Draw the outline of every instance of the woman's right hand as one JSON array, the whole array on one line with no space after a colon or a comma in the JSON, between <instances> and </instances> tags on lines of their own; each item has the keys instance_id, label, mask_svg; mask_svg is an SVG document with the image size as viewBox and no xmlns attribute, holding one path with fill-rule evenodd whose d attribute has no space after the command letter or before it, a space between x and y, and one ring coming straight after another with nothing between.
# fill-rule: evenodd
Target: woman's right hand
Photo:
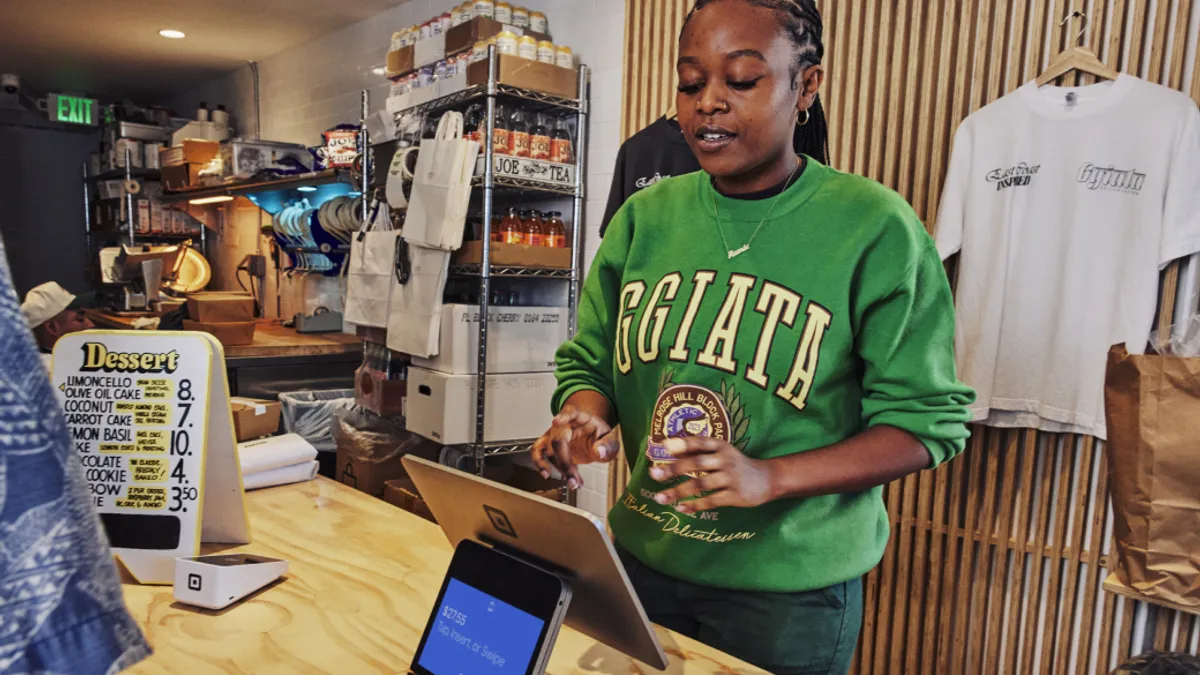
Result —
<instances>
[{"instance_id":1,"label":"woman's right hand","mask_svg":"<svg viewBox=\"0 0 1200 675\"><path fill-rule=\"evenodd\" d=\"M601 406L583 404L575 401L577 394L570 399L553 421L549 429L534 443L531 456L534 463L544 478L549 478L552 471L556 470L568 479L568 484L573 490L583 486L583 480L578 469L578 465L611 461L619 454L620 446L617 432L607 420L607 400Z\"/></svg>"}]
</instances>

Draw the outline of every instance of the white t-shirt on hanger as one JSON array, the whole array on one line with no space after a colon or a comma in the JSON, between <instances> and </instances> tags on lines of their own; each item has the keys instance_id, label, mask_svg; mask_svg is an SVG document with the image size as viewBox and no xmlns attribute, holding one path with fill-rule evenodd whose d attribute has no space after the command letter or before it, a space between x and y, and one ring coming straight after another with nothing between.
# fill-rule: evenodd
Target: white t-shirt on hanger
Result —
<instances>
[{"instance_id":1,"label":"white t-shirt on hanger","mask_svg":"<svg viewBox=\"0 0 1200 675\"><path fill-rule=\"evenodd\" d=\"M957 290L956 351L960 378L978 392L973 419L993 426L1034 428L1106 437L1102 390L1109 346L1124 342L1132 353L1140 353L1146 345L1156 309L1159 272L1171 260L1200 251L1200 114L1195 103L1182 93L1123 74L1118 80L1082 87L1038 87L1032 82L968 117L958 129L934 237L943 260L961 250Z\"/></svg>"}]
</instances>

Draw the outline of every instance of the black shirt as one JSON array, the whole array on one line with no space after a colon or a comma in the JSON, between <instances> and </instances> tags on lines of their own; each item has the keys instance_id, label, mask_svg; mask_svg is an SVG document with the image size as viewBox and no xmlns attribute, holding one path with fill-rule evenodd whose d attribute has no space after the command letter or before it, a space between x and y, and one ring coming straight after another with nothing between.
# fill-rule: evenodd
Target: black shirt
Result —
<instances>
[{"instance_id":1,"label":"black shirt","mask_svg":"<svg viewBox=\"0 0 1200 675\"><path fill-rule=\"evenodd\" d=\"M661 117L656 121L627 140L619 149L611 188L600 231L602 237L613 216L631 195L664 179L699 171L701 167L689 148L676 120Z\"/></svg>"}]
</instances>

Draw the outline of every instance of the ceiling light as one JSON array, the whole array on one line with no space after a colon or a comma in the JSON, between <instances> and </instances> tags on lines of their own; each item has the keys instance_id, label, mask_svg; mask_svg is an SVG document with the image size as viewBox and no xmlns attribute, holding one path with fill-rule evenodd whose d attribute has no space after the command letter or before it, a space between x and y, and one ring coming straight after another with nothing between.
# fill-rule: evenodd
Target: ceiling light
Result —
<instances>
[{"instance_id":1,"label":"ceiling light","mask_svg":"<svg viewBox=\"0 0 1200 675\"><path fill-rule=\"evenodd\" d=\"M372 69L372 73L378 76L383 76L387 73L386 68L382 67L376 67Z\"/></svg>"},{"instance_id":2,"label":"ceiling light","mask_svg":"<svg viewBox=\"0 0 1200 675\"><path fill-rule=\"evenodd\" d=\"M159 31L159 35L166 38L175 39L181 39L185 37L185 33L181 31L172 29L163 29Z\"/></svg>"},{"instance_id":3,"label":"ceiling light","mask_svg":"<svg viewBox=\"0 0 1200 675\"><path fill-rule=\"evenodd\" d=\"M214 196L212 197L201 198L190 200L188 203L192 205L201 205L234 201L234 196Z\"/></svg>"},{"instance_id":4,"label":"ceiling light","mask_svg":"<svg viewBox=\"0 0 1200 675\"><path fill-rule=\"evenodd\" d=\"M304 192L314 192L318 189L313 186L309 186L302 186L296 187L297 191Z\"/></svg>"}]
</instances>

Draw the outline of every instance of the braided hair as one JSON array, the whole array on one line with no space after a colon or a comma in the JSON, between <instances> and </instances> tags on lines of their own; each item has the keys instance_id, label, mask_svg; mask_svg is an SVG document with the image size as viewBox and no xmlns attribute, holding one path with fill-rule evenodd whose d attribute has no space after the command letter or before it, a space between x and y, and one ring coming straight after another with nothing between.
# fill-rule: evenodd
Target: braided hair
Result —
<instances>
[{"instance_id":1,"label":"braided hair","mask_svg":"<svg viewBox=\"0 0 1200 675\"><path fill-rule=\"evenodd\" d=\"M796 79L806 68L821 64L824 56L823 33L823 22L814 0L745 0L751 4L775 10L781 19L781 26L797 50L791 69L792 86L797 89L800 85ZM794 152L805 154L828 166L828 126L819 93L808 110L808 123L797 127L793 139ZM683 23L684 28L696 12L718 0L697 0Z\"/></svg>"}]
</instances>

